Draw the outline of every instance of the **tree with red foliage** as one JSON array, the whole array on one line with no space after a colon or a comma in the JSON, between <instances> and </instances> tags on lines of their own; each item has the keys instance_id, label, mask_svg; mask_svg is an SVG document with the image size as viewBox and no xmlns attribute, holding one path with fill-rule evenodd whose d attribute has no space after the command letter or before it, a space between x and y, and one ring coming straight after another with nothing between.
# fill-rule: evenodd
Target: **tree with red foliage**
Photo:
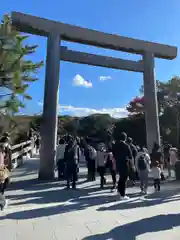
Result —
<instances>
[{"instance_id":1,"label":"tree with red foliage","mask_svg":"<svg viewBox=\"0 0 180 240\"><path fill-rule=\"evenodd\" d=\"M140 114L144 113L144 97L136 97L132 100L131 100L127 107L126 106L127 111L131 114Z\"/></svg>"}]
</instances>

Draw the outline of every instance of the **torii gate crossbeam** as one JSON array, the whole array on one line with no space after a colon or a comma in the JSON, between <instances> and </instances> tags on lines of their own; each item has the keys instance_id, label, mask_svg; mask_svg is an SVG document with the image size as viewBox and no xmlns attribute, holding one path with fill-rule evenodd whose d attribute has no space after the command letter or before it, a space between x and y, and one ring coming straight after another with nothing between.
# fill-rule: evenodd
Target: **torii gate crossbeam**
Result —
<instances>
[{"instance_id":1,"label":"torii gate crossbeam","mask_svg":"<svg viewBox=\"0 0 180 240\"><path fill-rule=\"evenodd\" d=\"M104 67L109 68L118 69L136 72L143 72L144 70L143 61L134 61L121 59L112 57L104 56L100 56L95 54L91 54L77 51L69 50L65 47L61 47L60 50L60 60L70 62L82 64L87 64L87 65Z\"/></svg>"}]
</instances>

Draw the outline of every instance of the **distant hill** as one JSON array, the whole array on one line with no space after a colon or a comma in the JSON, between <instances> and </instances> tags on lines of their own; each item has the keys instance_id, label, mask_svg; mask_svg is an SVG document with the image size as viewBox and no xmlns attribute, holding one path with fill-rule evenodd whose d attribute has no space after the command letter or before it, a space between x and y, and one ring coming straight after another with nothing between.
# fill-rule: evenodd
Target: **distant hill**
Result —
<instances>
[{"instance_id":1,"label":"distant hill","mask_svg":"<svg viewBox=\"0 0 180 240\"><path fill-rule=\"evenodd\" d=\"M89 116L83 117L68 116L68 115L58 117L58 134L63 135L61 134L70 133L76 135L87 136L85 135L95 136L99 135L104 137L105 134L106 136L106 131L109 131L114 123L118 120L113 118L110 115L106 114L94 114ZM41 118L43 117L40 115L33 116L25 115L17 115L10 119L6 117L2 118L1 116L0 121L0 130L1 134L7 131L11 133L13 143L14 141L15 143L20 136L21 136L25 137L30 128L32 128L38 131L40 130Z\"/></svg>"}]
</instances>

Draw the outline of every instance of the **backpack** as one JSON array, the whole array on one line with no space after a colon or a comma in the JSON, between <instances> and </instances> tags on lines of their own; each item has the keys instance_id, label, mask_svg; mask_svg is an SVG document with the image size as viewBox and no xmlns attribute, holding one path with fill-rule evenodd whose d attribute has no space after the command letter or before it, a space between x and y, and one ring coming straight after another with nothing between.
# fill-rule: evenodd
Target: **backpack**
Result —
<instances>
[{"instance_id":1,"label":"backpack","mask_svg":"<svg viewBox=\"0 0 180 240\"><path fill-rule=\"evenodd\" d=\"M138 169L143 171L144 170L148 169L147 168L147 163L145 158L145 154L144 154L140 156L138 160Z\"/></svg>"},{"instance_id":2,"label":"backpack","mask_svg":"<svg viewBox=\"0 0 180 240\"><path fill-rule=\"evenodd\" d=\"M67 144L64 156L65 160L69 166L70 165L71 165L76 163L75 156L75 147L73 146L68 146Z\"/></svg>"},{"instance_id":3,"label":"backpack","mask_svg":"<svg viewBox=\"0 0 180 240\"><path fill-rule=\"evenodd\" d=\"M92 160L94 160L96 158L97 154L96 150L91 146L90 146L88 150L89 150L89 154L87 155L89 155L89 159Z\"/></svg>"}]
</instances>

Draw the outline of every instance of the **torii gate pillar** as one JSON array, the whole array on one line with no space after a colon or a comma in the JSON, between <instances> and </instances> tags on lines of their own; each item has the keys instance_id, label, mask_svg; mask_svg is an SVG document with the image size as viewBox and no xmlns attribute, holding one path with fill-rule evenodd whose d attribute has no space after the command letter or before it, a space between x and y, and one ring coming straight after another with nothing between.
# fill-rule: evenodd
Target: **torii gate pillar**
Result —
<instances>
[{"instance_id":1,"label":"torii gate pillar","mask_svg":"<svg viewBox=\"0 0 180 240\"><path fill-rule=\"evenodd\" d=\"M159 118L158 109L157 94L156 83L155 72L154 59L154 55L150 52L146 52L143 54L144 70L144 74L143 72L144 80L144 91L145 111L145 116L146 132L146 136L147 146L150 154L152 151L152 149L155 142L160 145L160 139Z\"/></svg>"},{"instance_id":2,"label":"torii gate pillar","mask_svg":"<svg viewBox=\"0 0 180 240\"><path fill-rule=\"evenodd\" d=\"M59 61L60 55L60 36L54 32L49 34L47 42L46 70L45 85L44 97L43 114L41 126L41 141L40 160L39 175L39 179L50 180L54 178L54 170L55 158L56 148L57 134L58 112L59 76L60 65Z\"/></svg>"}]
</instances>

